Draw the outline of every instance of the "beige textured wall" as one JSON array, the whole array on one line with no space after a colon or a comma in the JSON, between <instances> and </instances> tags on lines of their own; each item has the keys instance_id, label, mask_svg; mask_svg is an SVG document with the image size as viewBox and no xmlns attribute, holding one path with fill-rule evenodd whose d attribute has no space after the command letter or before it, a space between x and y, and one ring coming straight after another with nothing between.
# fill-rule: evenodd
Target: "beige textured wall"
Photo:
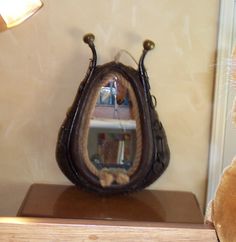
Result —
<instances>
[{"instance_id":1,"label":"beige textured wall","mask_svg":"<svg viewBox=\"0 0 236 242\"><path fill-rule=\"evenodd\" d=\"M170 166L166 172L151 188L156 189L182 190L191 191L196 194L202 206L203 205L207 178L207 167L213 82L218 12L218 0L177 0L173 1L167 0L94 0L44 0L45 6L37 15L16 28L0 34L0 79L1 83L0 98L0 215L14 215L18 208L30 184L37 182L64 184L69 184L68 180L64 177L57 166L54 155L58 129L65 115L67 109L71 104L79 83L85 74L91 54L89 49L81 40L83 35L88 32L93 32L96 36L96 43L100 64L111 60L119 49L128 49L137 60L141 53L142 41L148 37L157 43L157 48L147 56L146 63L152 88L152 93L158 98L158 111L166 129L172 154ZM133 63L127 56L121 60L129 65Z\"/></svg>"}]
</instances>

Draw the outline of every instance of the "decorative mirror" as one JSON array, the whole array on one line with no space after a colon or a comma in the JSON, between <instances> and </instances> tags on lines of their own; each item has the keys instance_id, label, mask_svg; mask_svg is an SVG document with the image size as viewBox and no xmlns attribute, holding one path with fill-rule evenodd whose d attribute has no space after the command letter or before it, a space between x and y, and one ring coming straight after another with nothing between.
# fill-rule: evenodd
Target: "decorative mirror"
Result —
<instances>
[{"instance_id":1,"label":"decorative mirror","mask_svg":"<svg viewBox=\"0 0 236 242\"><path fill-rule=\"evenodd\" d=\"M94 41L95 38L93 34L88 34L84 36L84 42L89 45L93 55L90 65L85 78L80 85L78 92L62 126L59 133L56 154L57 161L62 171L73 183L82 188L104 194L124 193L142 189L155 181L164 171L168 165L170 156L169 149L164 129L155 110L156 100L150 93L149 79L144 66L144 59L148 51L154 48L154 43L149 40L144 41L144 48L138 64L138 70L116 61L97 66L97 56Z\"/></svg>"}]
</instances>

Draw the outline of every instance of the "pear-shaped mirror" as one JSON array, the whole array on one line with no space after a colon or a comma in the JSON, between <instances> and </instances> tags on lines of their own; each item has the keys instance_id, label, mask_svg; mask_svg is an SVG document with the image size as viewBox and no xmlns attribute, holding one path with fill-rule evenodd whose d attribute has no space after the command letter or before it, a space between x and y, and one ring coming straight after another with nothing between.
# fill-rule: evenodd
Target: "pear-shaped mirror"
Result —
<instances>
[{"instance_id":1,"label":"pear-shaped mirror","mask_svg":"<svg viewBox=\"0 0 236 242\"><path fill-rule=\"evenodd\" d=\"M148 77L143 63L146 53L150 50L154 48L154 43L148 40L144 42L144 49L139 62L138 70L118 62L111 62L97 67L97 57L94 42L94 36L89 34L84 37L84 42L88 44L92 51L93 55L90 66L85 78L81 84L75 99L59 132L56 155L58 163L61 169L68 178L79 187L105 194L110 194L135 191L143 188L147 186L157 179L165 170L169 161L170 155L165 132L155 110L155 98L151 97Z\"/></svg>"}]
</instances>

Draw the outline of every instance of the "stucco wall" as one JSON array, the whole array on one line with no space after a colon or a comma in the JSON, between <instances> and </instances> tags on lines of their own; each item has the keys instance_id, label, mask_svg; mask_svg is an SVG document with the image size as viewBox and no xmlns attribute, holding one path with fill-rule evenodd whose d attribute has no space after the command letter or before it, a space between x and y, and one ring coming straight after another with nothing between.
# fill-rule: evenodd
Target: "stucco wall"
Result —
<instances>
[{"instance_id":1,"label":"stucco wall","mask_svg":"<svg viewBox=\"0 0 236 242\"><path fill-rule=\"evenodd\" d=\"M30 184L37 182L61 184L70 184L58 168L55 159L55 147L58 130L73 99L79 84L85 74L91 54L89 49L82 41L82 36L88 32L93 32L96 36L96 44L98 52L98 63L103 63L112 60L116 52L120 49L127 49L137 60L141 53L143 39L150 38L156 42L156 49L149 53L145 63L149 73L152 92L157 98L159 115L166 129L172 155L170 165L165 174L150 187L154 189L182 190L191 191L197 195L199 202L203 207L207 177L207 167L212 101L213 82L217 32L218 10L218 0L177 0L173 1L165 0L100 0L96 1L90 0L44 0L45 5L39 13L23 24L13 29L0 34L0 79L1 83L0 94L0 205L0 215L14 215L18 208ZM125 55L121 60L128 65L133 64L132 60Z\"/></svg>"}]
</instances>

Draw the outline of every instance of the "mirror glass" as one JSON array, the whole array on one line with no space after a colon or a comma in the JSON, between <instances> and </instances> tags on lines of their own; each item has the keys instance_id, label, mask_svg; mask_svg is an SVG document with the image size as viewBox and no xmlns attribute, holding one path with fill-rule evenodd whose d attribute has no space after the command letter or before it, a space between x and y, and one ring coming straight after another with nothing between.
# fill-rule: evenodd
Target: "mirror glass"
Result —
<instances>
[{"instance_id":1,"label":"mirror glass","mask_svg":"<svg viewBox=\"0 0 236 242\"><path fill-rule=\"evenodd\" d=\"M100 170L105 168L114 170L119 169L125 170L127 172L133 170L134 173L134 167L140 162L141 148L141 135L139 113L137 102L134 92L129 82L121 75L117 73L108 73L101 81L99 86L96 91L96 102L90 116L89 125L88 140L87 144L88 154L90 161L97 170Z\"/></svg>"}]
</instances>

